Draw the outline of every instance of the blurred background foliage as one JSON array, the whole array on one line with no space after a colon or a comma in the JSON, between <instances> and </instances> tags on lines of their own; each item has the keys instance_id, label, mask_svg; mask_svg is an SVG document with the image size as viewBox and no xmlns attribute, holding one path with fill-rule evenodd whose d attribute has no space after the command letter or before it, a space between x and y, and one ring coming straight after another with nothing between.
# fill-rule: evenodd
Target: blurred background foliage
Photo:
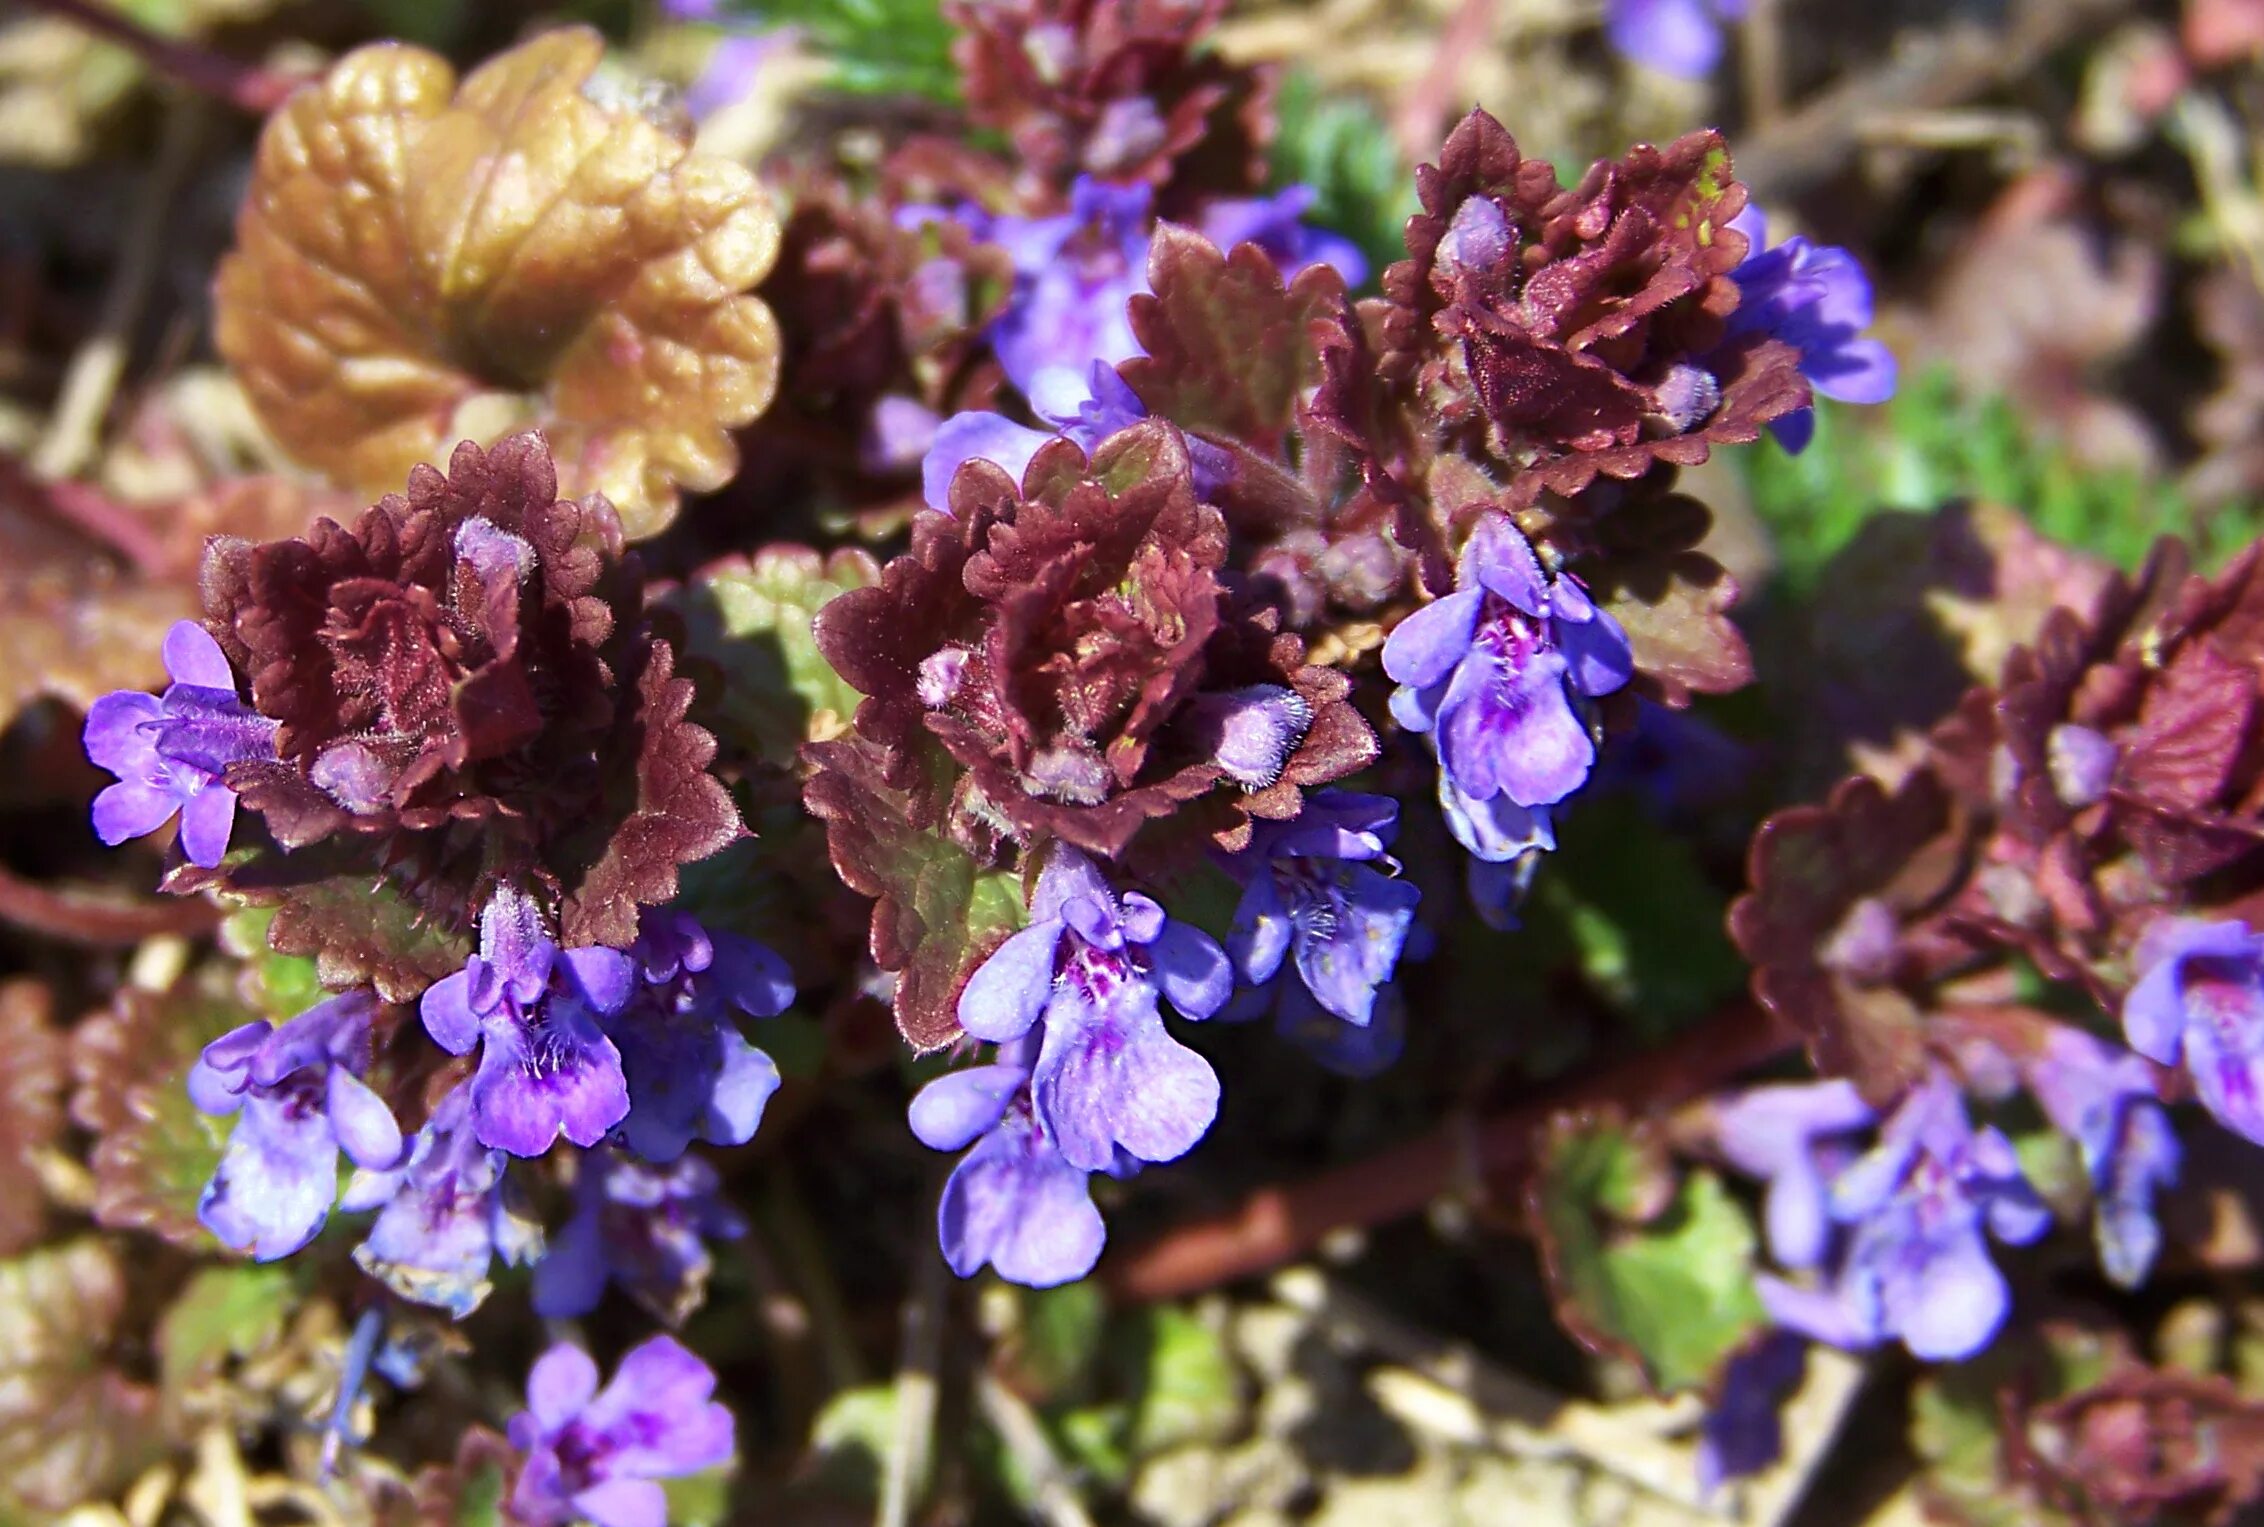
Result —
<instances>
[{"instance_id":1,"label":"blurred background foliage","mask_svg":"<svg viewBox=\"0 0 2264 1527\"><path fill-rule=\"evenodd\" d=\"M1471 927L1405 974L1406 1053L1379 1079L1333 1077L1243 1027L1194 1036L1235 1084L1209 1147L1110 1204L1112 1238L1128 1249L1332 1166L1437 1174L1411 1213L1331 1236L1294 1268L1152 1303L1109 1281L1044 1292L946 1284L924 1231L938 1168L900 1126L909 1063L869 995L787 1015L763 1036L789 1081L757 1141L721 1163L755 1228L723 1254L685 1338L717 1366L740 1420L741 1468L677 1488L676 1521L861 1522L924 1493L928 1521L1322 1524L1916 1520L1919 1504L1970 1523L2071 1519L2034 1499L2000 1500L2007 1445L1985 1376L1821 1359L1812 1364L1787 1465L1735 1500L1695 1488L1689 1392L1751 1328L1752 1205L1708 1171L1671 1173L1649 1137L1673 1119L1593 1117L1506 1167L1475 1147L1486 1121L1526 1120L1550 1081L1590 1075L1739 1003L1746 973L1721 928L1761 812L1903 747L2062 598L2178 534L2213 566L2264 530L2264 4L2229 0L1758 0L1715 78L1670 81L1612 56L1587 0L1274 0L1231 7L1215 41L1226 57L1281 65L1274 181L1316 188L1311 220L1352 236L1380 273L1413 204L1411 167L1473 101L1569 173L1628 140L1718 122L1775 217L1855 250L1878 282L1906 383L1884 409L1822 409L1815 446L1797 459L1766 443L1702 474L1766 682L1694 714L1708 741L1640 748L1565 828L1514 932ZM0 6L0 811L0 1208L0 1522L239 1524L356 1519L317 1461L358 1289L350 1274L226 1263L193 1219L218 1141L178 1090L196 1044L247 1018L296 1012L313 974L237 928L149 924L77 816L90 789L72 708L114 683L101 647L181 612L177 552L244 509L211 507L223 482L281 465L209 353L207 288L246 176L252 123L172 86L53 6ZM622 76L691 86L737 41L784 28L703 128L708 147L759 166L827 142L853 167L953 110L952 32L932 0L732 2L688 21L624 0L462 6L445 0L135 0L119 9L156 33L289 73L379 35L476 60L544 21L585 20L607 31ZM403 1331L383 1406L353 1408L357 1484L423 1482L402 1520L495 1522L499 1473L465 1434L508 1413L539 1335L517 1273L470 1323ZM744 676L747 735L779 751L849 702L794 623L857 570L757 564L675 597L694 642L776 637L776 661ZM2254 1242L2169 1276L2115 1338L2256 1401L2264 1388L2264 1315ZM749 794L760 836L690 875L687 905L725 906L775 943L819 935L821 850L791 796ZM123 505L176 584L137 590L40 515L25 474L84 478ZM765 492L743 476L651 548L657 569L682 578ZM1569 1257L1601 1357L1558 1329L1532 1231ZM2107 1361L2102 1338L2040 1321L2025 1335L2075 1390ZM2254 1234L2253 1188L2200 1161L2187 1212L2237 1216L2216 1241ZM1409 871L1451 904L1458 860L1433 823L1401 843ZM78 949L49 937L56 916L116 907L123 931ZM2061 1305L2095 1310L2099 1290L2072 1264L2043 1270Z\"/></svg>"}]
</instances>

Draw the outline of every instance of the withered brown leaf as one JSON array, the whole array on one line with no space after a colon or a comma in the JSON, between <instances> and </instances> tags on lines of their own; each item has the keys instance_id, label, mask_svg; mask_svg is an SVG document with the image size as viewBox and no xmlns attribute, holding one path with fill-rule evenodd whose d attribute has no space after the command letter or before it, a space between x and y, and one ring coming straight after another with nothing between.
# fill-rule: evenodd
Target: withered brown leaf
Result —
<instances>
[{"instance_id":1,"label":"withered brown leaf","mask_svg":"<svg viewBox=\"0 0 2264 1527\"><path fill-rule=\"evenodd\" d=\"M156 1391L131 1380L105 1359L128 1298L125 1275L111 1241L91 1235L0 1264L0 1510L15 1501L35 1512L58 1512L118 1489L149 1461L156 1442Z\"/></svg>"},{"instance_id":2,"label":"withered brown leaf","mask_svg":"<svg viewBox=\"0 0 2264 1527\"><path fill-rule=\"evenodd\" d=\"M736 470L729 430L759 416L776 391L780 338L769 308L749 292L774 262L780 226L760 183L738 164L694 152L679 131L601 98L591 83L605 46L596 32L578 26L541 34L458 80L443 58L415 47L384 43L353 52L269 120L216 294L216 341L267 426L296 457L372 497L467 434L486 440L538 423L552 443L566 496L602 492L615 503L630 536L651 535L673 518L680 489L715 489Z\"/></svg>"},{"instance_id":3,"label":"withered brown leaf","mask_svg":"<svg viewBox=\"0 0 2264 1527\"><path fill-rule=\"evenodd\" d=\"M159 649L169 625L196 612L193 582L149 582L138 579L58 529L37 523L10 507L0 506L0 649L8 658L0 667L0 728L6 727L23 707L50 696L82 710L109 690L161 686L165 678Z\"/></svg>"},{"instance_id":4,"label":"withered brown leaf","mask_svg":"<svg viewBox=\"0 0 2264 1527\"><path fill-rule=\"evenodd\" d=\"M0 1255L12 1255L38 1240L46 1218L44 1198L31 1175L29 1153L53 1140L63 1124L64 1046L52 1023L52 999L44 984L26 977L0 982L0 1171L11 1175L15 1186L0 1195Z\"/></svg>"}]
</instances>

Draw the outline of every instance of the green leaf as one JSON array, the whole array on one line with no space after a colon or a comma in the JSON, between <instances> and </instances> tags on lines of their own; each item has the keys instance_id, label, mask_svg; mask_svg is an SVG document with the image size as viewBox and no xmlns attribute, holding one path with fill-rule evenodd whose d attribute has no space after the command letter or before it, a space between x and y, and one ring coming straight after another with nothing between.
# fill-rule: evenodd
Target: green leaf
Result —
<instances>
[{"instance_id":1,"label":"green leaf","mask_svg":"<svg viewBox=\"0 0 2264 1527\"><path fill-rule=\"evenodd\" d=\"M1752 1278L1756 1239L1749 1217L1711 1171L1694 1171L1666 1196L1659 1193L1664 1164L1647 1142L1615 1123L1561 1119L1553 1129L1533 1193L1533 1207L1560 1320L1590 1347L1635 1359L1658 1391L1671 1392L1704 1386L1722 1361L1761 1327L1765 1318Z\"/></svg>"},{"instance_id":2,"label":"green leaf","mask_svg":"<svg viewBox=\"0 0 2264 1527\"><path fill-rule=\"evenodd\" d=\"M1133 1459L1125 1444L1131 1420L1129 1408L1119 1401L1074 1408L1060 1414L1051 1425L1063 1453L1077 1469L1108 1488L1121 1488L1130 1475Z\"/></svg>"},{"instance_id":3,"label":"green leaf","mask_svg":"<svg viewBox=\"0 0 2264 1527\"><path fill-rule=\"evenodd\" d=\"M810 1447L825 1482L841 1493L864 1499L877 1499L890 1450L894 1444L898 1397L894 1384L875 1384L846 1389L833 1396L819 1413L811 1428Z\"/></svg>"},{"instance_id":4,"label":"green leaf","mask_svg":"<svg viewBox=\"0 0 2264 1527\"><path fill-rule=\"evenodd\" d=\"M91 1236L0 1263L0 1502L12 1501L35 1512L62 1512L80 1502L112 1495L157 1454L156 1394L111 1366L107 1358L128 1298L125 1274L108 1240Z\"/></svg>"},{"instance_id":5,"label":"green leaf","mask_svg":"<svg viewBox=\"0 0 2264 1527\"><path fill-rule=\"evenodd\" d=\"M1559 831L1561 851L1549 860L1533 891L1536 902L1564 920L1588 982L1646 1039L1659 1039L1710 1012L1745 985L1748 967L1725 932L1727 900L1701 865L1693 844L1648 822L1633 799L1622 795L1591 799L1566 815Z\"/></svg>"},{"instance_id":6,"label":"green leaf","mask_svg":"<svg viewBox=\"0 0 2264 1527\"><path fill-rule=\"evenodd\" d=\"M225 968L215 963L159 995L131 987L120 992L110 1009L82 1022L71 1038L71 1062L77 1085L71 1106L72 1118L97 1137L89 1162L96 1182L94 1213L97 1222L114 1229L146 1229L178 1245L210 1250L215 1243L196 1218L198 1202L220 1159L229 1124L200 1113L188 1099L185 1078L206 1043L257 1017L234 991Z\"/></svg>"},{"instance_id":7,"label":"green leaf","mask_svg":"<svg viewBox=\"0 0 2264 1527\"><path fill-rule=\"evenodd\" d=\"M850 94L916 96L951 105L959 99L959 76L949 54L954 33L935 0L750 0L726 7L724 15L742 17L768 27L791 26L804 36L810 53L833 66L827 84Z\"/></svg>"},{"instance_id":8,"label":"green leaf","mask_svg":"<svg viewBox=\"0 0 2264 1527\"><path fill-rule=\"evenodd\" d=\"M227 1360L254 1355L280 1339L293 1306L294 1278L287 1268L272 1265L244 1264L207 1267L197 1272L161 1318L156 1331L162 1387L169 1396L180 1396L196 1383L220 1371Z\"/></svg>"},{"instance_id":9,"label":"green leaf","mask_svg":"<svg viewBox=\"0 0 2264 1527\"><path fill-rule=\"evenodd\" d=\"M806 800L812 812L826 821L833 864L845 883L875 900L870 948L881 968L898 972L894 1006L900 1030L916 1049L926 1051L952 1042L960 1033L955 1012L958 992L975 965L1025 920L1021 888L1015 876L981 869L967 852L938 834L912 826L907 796L882 782L876 757L859 742L824 744L824 769L807 784Z\"/></svg>"},{"instance_id":10,"label":"green leaf","mask_svg":"<svg viewBox=\"0 0 2264 1527\"><path fill-rule=\"evenodd\" d=\"M277 953L269 944L269 929L275 918L274 908L245 908L232 914L222 925L219 939L224 950L243 961L240 990L260 1015L279 1025L319 1004L330 995L319 980L316 962L307 957Z\"/></svg>"},{"instance_id":11,"label":"green leaf","mask_svg":"<svg viewBox=\"0 0 2264 1527\"><path fill-rule=\"evenodd\" d=\"M1598 566L1592 591L1597 603L1611 614L1626 631L1639 682L1652 697L1677 708L1688 704L1692 694L1727 694L1745 686L1754 676L1746 641L1727 613L1740 594L1735 582L1713 558L1699 551L1680 551L1617 558Z\"/></svg>"},{"instance_id":12,"label":"green leaf","mask_svg":"<svg viewBox=\"0 0 2264 1527\"><path fill-rule=\"evenodd\" d=\"M276 955L312 958L320 987L333 992L368 983L388 1002L413 1003L427 986L460 968L473 949L469 936L456 922L414 902L393 877L368 870L347 845L334 841L291 854L232 857L228 888L219 893L232 907L273 911L266 932L268 946ZM195 885L197 872L175 872L180 884ZM275 978L287 988L297 977L279 973Z\"/></svg>"},{"instance_id":13,"label":"green leaf","mask_svg":"<svg viewBox=\"0 0 2264 1527\"><path fill-rule=\"evenodd\" d=\"M729 1517L731 1491L737 1470L733 1464L690 1475L661 1481L668 1503L666 1520L674 1527L714 1527Z\"/></svg>"},{"instance_id":14,"label":"green leaf","mask_svg":"<svg viewBox=\"0 0 2264 1527\"><path fill-rule=\"evenodd\" d=\"M1304 221L1351 237L1369 259L1371 287L1388 264L1405 256L1402 231L1408 218L1418 210L1411 167L1402 162L1393 133L1369 104L1356 98L1324 92L1310 74L1300 71L1289 74L1277 97L1278 128L1272 152L1272 180L1276 189L1299 184L1313 187L1318 194Z\"/></svg>"},{"instance_id":15,"label":"green leaf","mask_svg":"<svg viewBox=\"0 0 2264 1527\"><path fill-rule=\"evenodd\" d=\"M810 631L817 609L841 592L874 583L879 573L870 556L857 549L840 550L827 557L801 547L781 546L705 572L669 599L688 626L687 656L715 664L726 676L723 692L700 716L723 740L782 768L791 767L804 741L834 736L845 728L861 697L819 654Z\"/></svg>"},{"instance_id":16,"label":"green leaf","mask_svg":"<svg viewBox=\"0 0 2264 1527\"><path fill-rule=\"evenodd\" d=\"M1101 1348L1107 1317L1106 1302L1095 1283L1083 1280L1045 1290L1015 1289L1019 1318L1008 1356L1016 1390L1039 1403L1052 1403L1082 1390Z\"/></svg>"},{"instance_id":17,"label":"green leaf","mask_svg":"<svg viewBox=\"0 0 2264 1527\"><path fill-rule=\"evenodd\" d=\"M1144 1373L1134 1407L1130 1437L1132 1453L1143 1456L1187 1443L1220 1441L1237 1429L1242 1410L1240 1376L1221 1337L1212 1325L1186 1309L1161 1305L1144 1313L1139 1325Z\"/></svg>"},{"instance_id":18,"label":"green leaf","mask_svg":"<svg viewBox=\"0 0 2264 1527\"><path fill-rule=\"evenodd\" d=\"M456 1527L502 1527L506 1470L499 1464L490 1462L478 1466L461 1486L452 1515L447 1519Z\"/></svg>"}]
</instances>

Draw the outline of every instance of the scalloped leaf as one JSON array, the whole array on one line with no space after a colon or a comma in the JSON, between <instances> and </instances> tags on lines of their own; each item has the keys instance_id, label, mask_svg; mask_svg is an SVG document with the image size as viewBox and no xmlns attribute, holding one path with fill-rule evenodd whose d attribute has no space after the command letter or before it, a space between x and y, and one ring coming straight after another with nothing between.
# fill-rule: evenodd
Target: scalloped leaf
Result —
<instances>
[{"instance_id":1,"label":"scalloped leaf","mask_svg":"<svg viewBox=\"0 0 2264 1527\"><path fill-rule=\"evenodd\" d=\"M230 990L222 967L212 966L159 995L132 987L121 989L110 1008L84 1019L71 1035L70 1058L76 1084L70 1117L98 1137L89 1162L96 1182L94 1218L112 1229L146 1229L175 1244L206 1250L217 1244L197 1220L197 1204L220 1159L229 1125L196 1111L185 1090L187 1073L206 1043L257 1016Z\"/></svg>"},{"instance_id":2,"label":"scalloped leaf","mask_svg":"<svg viewBox=\"0 0 2264 1527\"><path fill-rule=\"evenodd\" d=\"M0 1195L0 1255L11 1255L38 1241L45 1223L46 1206L30 1164L31 1154L54 1140L64 1120L62 1092L66 1071L64 1042L52 1025L53 1000L45 985L27 977L0 982L0 1170L12 1175L17 1187Z\"/></svg>"},{"instance_id":3,"label":"scalloped leaf","mask_svg":"<svg viewBox=\"0 0 2264 1527\"><path fill-rule=\"evenodd\" d=\"M1319 346L1308 325L1344 302L1343 282L1331 268L1319 265L1300 274L1286 289L1271 258L1251 244L1224 255L1200 233L1167 222L1157 228L1149 248L1149 293L1131 298L1129 322L1148 353L1125 362L1121 372L1152 413L1195 433L1238 441L1271 455L1289 428L1300 396L1320 379Z\"/></svg>"},{"instance_id":4,"label":"scalloped leaf","mask_svg":"<svg viewBox=\"0 0 2264 1527\"><path fill-rule=\"evenodd\" d=\"M280 953L273 948L268 937L277 912L272 908L246 907L232 914L222 925L218 939L224 951L242 961L237 990L258 1013L278 1025L316 1005L330 994L321 982L317 963L311 958Z\"/></svg>"},{"instance_id":5,"label":"scalloped leaf","mask_svg":"<svg viewBox=\"0 0 2264 1527\"><path fill-rule=\"evenodd\" d=\"M1740 596L1737 584L1714 558L1693 550L1642 558L1616 558L1597 568L1592 592L1597 602L1619 621L1630 640L1639 686L1652 698L1677 709L1688 705L1694 694L1726 694L1742 688L1754 679L1751 655L1744 636L1726 614Z\"/></svg>"},{"instance_id":6,"label":"scalloped leaf","mask_svg":"<svg viewBox=\"0 0 2264 1527\"><path fill-rule=\"evenodd\" d=\"M832 739L846 729L862 696L839 676L819 652L811 628L818 610L838 594L879 582L880 568L865 551L849 547L826 556L799 546L770 546L753 555L707 569L666 601L684 617L688 630L685 657L714 664L724 672L724 690L710 702L703 696L703 711L726 743L780 768L791 768L803 742Z\"/></svg>"},{"instance_id":7,"label":"scalloped leaf","mask_svg":"<svg viewBox=\"0 0 2264 1527\"><path fill-rule=\"evenodd\" d=\"M368 867L348 843L333 843L287 855L243 853L230 856L227 887L216 894L248 915L265 914L265 944L275 957L312 959L317 985L329 992L369 984L388 1002L411 1003L433 982L459 969L474 946L460 918L440 915L418 903L393 877ZM288 1001L304 974L261 961L247 969L248 999L266 1014L266 1001ZM167 877L168 890L195 889L207 876L190 866ZM242 933L257 925L249 919L235 925Z\"/></svg>"},{"instance_id":8,"label":"scalloped leaf","mask_svg":"<svg viewBox=\"0 0 2264 1527\"><path fill-rule=\"evenodd\" d=\"M133 1478L158 1452L155 1391L133 1382L106 1361L128 1296L125 1275L110 1241L91 1236L0 1263L0 1501L13 1499L31 1510L61 1512L83 1501L109 1496Z\"/></svg>"},{"instance_id":9,"label":"scalloped leaf","mask_svg":"<svg viewBox=\"0 0 2264 1527\"><path fill-rule=\"evenodd\" d=\"M603 774L609 781L632 780L634 796L606 827L602 853L577 880L569 880L559 913L563 938L570 945L601 943L624 948L635 940L640 906L664 903L677 892L679 867L703 859L746 834L737 807L725 787L707 771L718 750L715 736L686 719L696 694L691 680L676 677L674 652L666 642L647 642L633 670L626 661L620 685L635 692L637 725L615 729L615 736L636 750L633 757L611 760Z\"/></svg>"},{"instance_id":10,"label":"scalloped leaf","mask_svg":"<svg viewBox=\"0 0 2264 1527\"><path fill-rule=\"evenodd\" d=\"M853 889L874 899L869 948L878 966L897 975L893 1004L900 1032L917 1051L931 1051L950 1043L961 1034L956 1015L957 995L977 964L1025 919L1020 887L1012 875L986 871L960 846L914 824L909 796L884 784L876 748L860 739L817 745L810 750L821 769L804 787L807 809L827 823L829 849L838 875Z\"/></svg>"},{"instance_id":11,"label":"scalloped leaf","mask_svg":"<svg viewBox=\"0 0 2264 1527\"><path fill-rule=\"evenodd\" d=\"M1938 893L1960 864L1951 800L1933 771L1921 769L1892 794L1868 775L1845 779L1824 803L1798 806L1775 813L1757 829L1748 849L1748 892L1731 905L1730 934L1753 968L1751 988L1760 1003L1802 1035L1820 1073L1851 1078L1874 1103L1892 1098L1923 1066L1923 1016L1907 994L1891 984L1863 984L1830 967L1828 946L1864 901L1876 900L1899 919L1905 907L1921 905Z\"/></svg>"},{"instance_id":12,"label":"scalloped leaf","mask_svg":"<svg viewBox=\"0 0 2264 1527\"><path fill-rule=\"evenodd\" d=\"M395 43L357 49L274 114L263 131L233 250L216 282L215 340L265 424L297 458L374 497L465 433L490 439L531 422L549 434L570 497L600 491L614 501L631 536L652 535L674 518L679 490L719 488L737 467L729 430L757 418L777 389L779 335L769 308L750 293L775 260L780 226L757 179L739 164L693 151L687 137L595 83L605 43L588 27L543 32L458 80L441 56Z\"/></svg>"},{"instance_id":13,"label":"scalloped leaf","mask_svg":"<svg viewBox=\"0 0 2264 1527\"><path fill-rule=\"evenodd\" d=\"M1752 1274L1757 1238L1746 1214L1711 1171L1693 1170L1677 1186L1658 1142L1614 1120L1561 1116L1550 1126L1529 1202L1560 1321L1590 1348L1636 1360L1649 1383L1661 1393L1697 1388L1766 1322Z\"/></svg>"}]
</instances>

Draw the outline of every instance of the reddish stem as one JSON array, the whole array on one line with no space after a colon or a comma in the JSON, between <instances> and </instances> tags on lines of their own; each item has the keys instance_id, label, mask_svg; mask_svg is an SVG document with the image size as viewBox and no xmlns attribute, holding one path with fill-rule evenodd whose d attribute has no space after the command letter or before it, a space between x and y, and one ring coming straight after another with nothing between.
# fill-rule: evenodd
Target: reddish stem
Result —
<instances>
[{"instance_id":1,"label":"reddish stem","mask_svg":"<svg viewBox=\"0 0 2264 1527\"><path fill-rule=\"evenodd\" d=\"M27 0L31 8L45 11L129 50L154 71L253 115L264 115L280 104L303 80L247 64L185 40L162 36L124 14L90 0Z\"/></svg>"},{"instance_id":2,"label":"reddish stem","mask_svg":"<svg viewBox=\"0 0 2264 1527\"><path fill-rule=\"evenodd\" d=\"M1635 1117L1653 1116L1708 1091L1739 1072L1785 1053L1796 1041L1760 1009L1743 1001L1657 1049L1611 1063L1486 1118L1450 1124L1361 1160L1338 1166L1295 1183L1260 1189L1230 1213L1179 1226L1150 1242L1104 1261L1100 1274L1112 1294L1138 1302L1183 1297L1293 1261L1337 1229L1375 1226L1409 1215L1462 1182L1520 1172L1529 1164L1538 1131L1559 1111L1614 1102Z\"/></svg>"},{"instance_id":3,"label":"reddish stem","mask_svg":"<svg viewBox=\"0 0 2264 1527\"><path fill-rule=\"evenodd\" d=\"M54 939L91 946L130 946L159 935L197 936L212 931L224 918L222 910L199 898L129 902L68 892L20 877L4 866L0 866L0 920Z\"/></svg>"},{"instance_id":4,"label":"reddish stem","mask_svg":"<svg viewBox=\"0 0 2264 1527\"><path fill-rule=\"evenodd\" d=\"M90 485L72 480L42 481L31 474L19 459L0 451L0 492L29 510L61 524L122 557L139 572L154 577L169 577L181 571L162 537L149 522Z\"/></svg>"}]
</instances>

